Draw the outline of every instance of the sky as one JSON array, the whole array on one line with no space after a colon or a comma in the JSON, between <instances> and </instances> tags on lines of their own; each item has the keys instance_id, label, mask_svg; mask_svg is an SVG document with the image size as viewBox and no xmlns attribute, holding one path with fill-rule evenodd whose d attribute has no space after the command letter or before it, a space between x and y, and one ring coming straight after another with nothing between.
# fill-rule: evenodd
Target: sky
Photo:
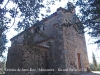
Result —
<instances>
[{"instance_id":1,"label":"sky","mask_svg":"<svg viewBox=\"0 0 100 75\"><path fill-rule=\"evenodd\" d=\"M100 49L99 51L96 44L89 44L92 43L93 40L89 35L85 34L86 42L87 50L88 54L89 62L92 63L92 52L95 54L97 62L100 63ZM68 0L62 0L62 2L55 2L55 5L50 6L51 10L51 13L49 13L49 15L53 13L56 12L57 8L61 7L65 7L66 3L67 5ZM18 33L14 31L13 26L12 29L11 28L7 34L7 39L11 39L12 37L18 34ZM9 47L11 46L11 44L10 40L8 40L9 42L5 45ZM44 9L40 12L46 13L46 10ZM76 8L76 13L79 13L78 8ZM7 6L12 7L12 4L11 3ZM3 54L6 56L7 56L7 51ZM18 21L19 17L18 18L17 16L16 21ZM13 23L13 19L12 22L10 23ZM69 1L72 2L72 0ZM44 4L46 4L45 2ZM9 17L9 14L8 15Z\"/></svg>"}]
</instances>

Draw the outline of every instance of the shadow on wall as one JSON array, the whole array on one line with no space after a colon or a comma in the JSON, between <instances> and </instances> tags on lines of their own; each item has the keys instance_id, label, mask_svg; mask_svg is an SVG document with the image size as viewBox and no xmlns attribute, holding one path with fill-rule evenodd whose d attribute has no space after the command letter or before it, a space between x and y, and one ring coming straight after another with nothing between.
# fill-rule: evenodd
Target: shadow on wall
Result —
<instances>
[{"instance_id":1,"label":"shadow on wall","mask_svg":"<svg viewBox=\"0 0 100 75\"><path fill-rule=\"evenodd\" d=\"M1 75L6 75L4 74L0 74Z\"/></svg>"}]
</instances>

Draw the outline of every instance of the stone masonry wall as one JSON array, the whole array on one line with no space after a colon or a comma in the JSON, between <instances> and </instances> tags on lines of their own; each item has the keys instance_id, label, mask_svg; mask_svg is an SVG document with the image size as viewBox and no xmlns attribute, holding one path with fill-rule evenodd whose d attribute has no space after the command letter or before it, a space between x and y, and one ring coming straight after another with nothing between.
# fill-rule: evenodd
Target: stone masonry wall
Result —
<instances>
[{"instance_id":1,"label":"stone masonry wall","mask_svg":"<svg viewBox=\"0 0 100 75\"><path fill-rule=\"evenodd\" d=\"M63 31L64 43L64 48L65 52L66 56L65 54L66 60L66 64L67 68L73 68L80 69L78 65L78 60L77 53L80 53L81 57L81 59L80 60L82 69L86 69L88 67L89 68L88 60L87 55L86 45L84 35L82 34L78 34L75 30L73 26L67 28L65 27L63 27Z\"/></svg>"},{"instance_id":2,"label":"stone masonry wall","mask_svg":"<svg viewBox=\"0 0 100 75\"><path fill-rule=\"evenodd\" d=\"M39 48L41 49L37 48L35 48L31 49L33 48L30 49L25 47L25 45L13 45L13 47L9 48L8 52L7 63L6 62L7 66L6 65L7 69L5 70L14 69L18 71L8 71L7 70L6 75L26 75L39 73L36 75L39 75L43 73L44 72L30 71L33 70L39 70L37 69L42 68L46 69L47 67L47 49L45 48Z\"/></svg>"}]
</instances>

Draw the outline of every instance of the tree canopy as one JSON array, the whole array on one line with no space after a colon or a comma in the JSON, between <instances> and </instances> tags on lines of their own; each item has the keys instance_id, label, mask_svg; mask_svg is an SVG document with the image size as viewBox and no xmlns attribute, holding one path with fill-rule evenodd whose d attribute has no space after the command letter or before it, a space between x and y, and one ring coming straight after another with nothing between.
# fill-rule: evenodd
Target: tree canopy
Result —
<instances>
[{"instance_id":1,"label":"tree canopy","mask_svg":"<svg viewBox=\"0 0 100 75\"><path fill-rule=\"evenodd\" d=\"M0 56L2 56L2 54L5 50L6 49L5 44L7 43L6 34L7 30L11 28L14 24L15 25L15 29L16 31L23 30L27 29L28 28L33 25L35 24L33 23L39 22L38 19L39 19L39 15L44 16L44 14L40 12L42 8L48 8L47 12L50 12L50 8L49 6L50 4L54 5L55 3L55 1L62 1L60 0L47 0L46 5L45 7L44 2L44 0L7 0L7 1L5 0L0 0ZM100 22L99 24L100 20L100 0L77 0L76 5L74 6L78 6L80 7L80 11L81 15L79 13L79 18L81 23L77 23L77 24L80 28L80 30L84 30L82 29L87 28L89 29L88 33L93 37L96 37L98 40L94 43L97 43L99 46L100 40L100 39L98 39L100 36ZM20 19L16 25L14 23L15 23L15 19L18 15L20 18ZM7 5L11 2L16 6L12 6L12 8L7 7ZM8 24L11 22L12 18L14 21L12 25L9 28ZM10 14L10 18L5 15L8 13ZM80 25L83 24L84 26L84 27ZM6 3L4 2L6 1Z\"/></svg>"},{"instance_id":2,"label":"tree canopy","mask_svg":"<svg viewBox=\"0 0 100 75\"><path fill-rule=\"evenodd\" d=\"M94 66L94 70L97 70L97 63L94 53L92 53L93 64Z\"/></svg>"},{"instance_id":3,"label":"tree canopy","mask_svg":"<svg viewBox=\"0 0 100 75\"><path fill-rule=\"evenodd\" d=\"M4 52L6 48L5 45L7 42L5 31L7 29L7 25L9 21L8 22L9 19L8 18L4 16L6 12L5 9L6 8L2 8L0 7L0 57L3 57L2 53ZM3 1L3 0L0 1L0 6L2 5Z\"/></svg>"},{"instance_id":4,"label":"tree canopy","mask_svg":"<svg viewBox=\"0 0 100 75\"><path fill-rule=\"evenodd\" d=\"M86 31L88 32L88 35L89 33L91 37L96 37L97 40L93 43L97 43L99 47L100 39L99 40L100 36L100 0L77 0L76 5L77 7L78 5L80 7L80 11L81 15L79 17L81 21L82 24L84 24L84 28L88 28L90 30Z\"/></svg>"},{"instance_id":5,"label":"tree canopy","mask_svg":"<svg viewBox=\"0 0 100 75\"><path fill-rule=\"evenodd\" d=\"M47 12L51 12L50 11L49 5L52 4L52 5L55 4L55 0L47 0L46 5L46 6L43 4L44 0L0 0L0 57L4 55L1 54L6 50L6 46L5 45L7 42L6 33L7 33L9 29L13 27L15 30L16 31L25 30L31 26L35 24L33 23L39 22L38 19L39 19L39 15L41 14L41 16L46 16L42 13L41 12L40 14L40 10L43 8L47 9ZM14 20L18 17L20 17L20 21L19 19L18 24L15 24L16 20ZM10 9L9 5L12 1L12 5L13 4L11 8ZM13 22L11 26L11 24L13 18ZM8 13L10 17L7 16ZM57 1L62 1L60 0L56 0Z\"/></svg>"},{"instance_id":6,"label":"tree canopy","mask_svg":"<svg viewBox=\"0 0 100 75\"><path fill-rule=\"evenodd\" d=\"M21 13L20 16L20 18L24 18L22 20L17 23L19 24L15 24L18 26L15 26L17 31L22 29L24 30L28 28L34 24L37 20L38 16L39 18L40 8L44 7L43 3L42 5L43 0L8 0L6 4L5 3L6 0L0 0L0 57L3 56L2 54L5 50L6 49L5 45L7 42L6 36L7 30L11 28L14 24L15 23L15 19L19 14L20 13ZM16 6L12 6L12 8L7 7L7 5L11 2ZM12 25L8 26L9 22L10 24L12 19L14 19L14 21ZM10 18L6 16L7 13L10 14Z\"/></svg>"}]
</instances>

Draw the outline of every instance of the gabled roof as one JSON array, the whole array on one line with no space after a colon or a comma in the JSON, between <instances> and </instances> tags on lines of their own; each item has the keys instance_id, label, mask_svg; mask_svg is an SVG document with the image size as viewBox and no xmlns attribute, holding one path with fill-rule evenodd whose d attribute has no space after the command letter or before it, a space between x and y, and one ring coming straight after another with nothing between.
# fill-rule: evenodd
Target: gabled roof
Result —
<instances>
[{"instance_id":1,"label":"gabled roof","mask_svg":"<svg viewBox=\"0 0 100 75\"><path fill-rule=\"evenodd\" d=\"M62 10L61 11L65 12L69 12L72 13L70 11L61 7L60 6L57 10L57 12L54 13L40 21L41 22L45 22L50 19L56 16L58 11ZM34 25L23 31L9 40L13 41L11 40L13 40L24 33L25 32L31 29L32 28L36 27L38 24L39 23L35 23Z\"/></svg>"}]
</instances>

